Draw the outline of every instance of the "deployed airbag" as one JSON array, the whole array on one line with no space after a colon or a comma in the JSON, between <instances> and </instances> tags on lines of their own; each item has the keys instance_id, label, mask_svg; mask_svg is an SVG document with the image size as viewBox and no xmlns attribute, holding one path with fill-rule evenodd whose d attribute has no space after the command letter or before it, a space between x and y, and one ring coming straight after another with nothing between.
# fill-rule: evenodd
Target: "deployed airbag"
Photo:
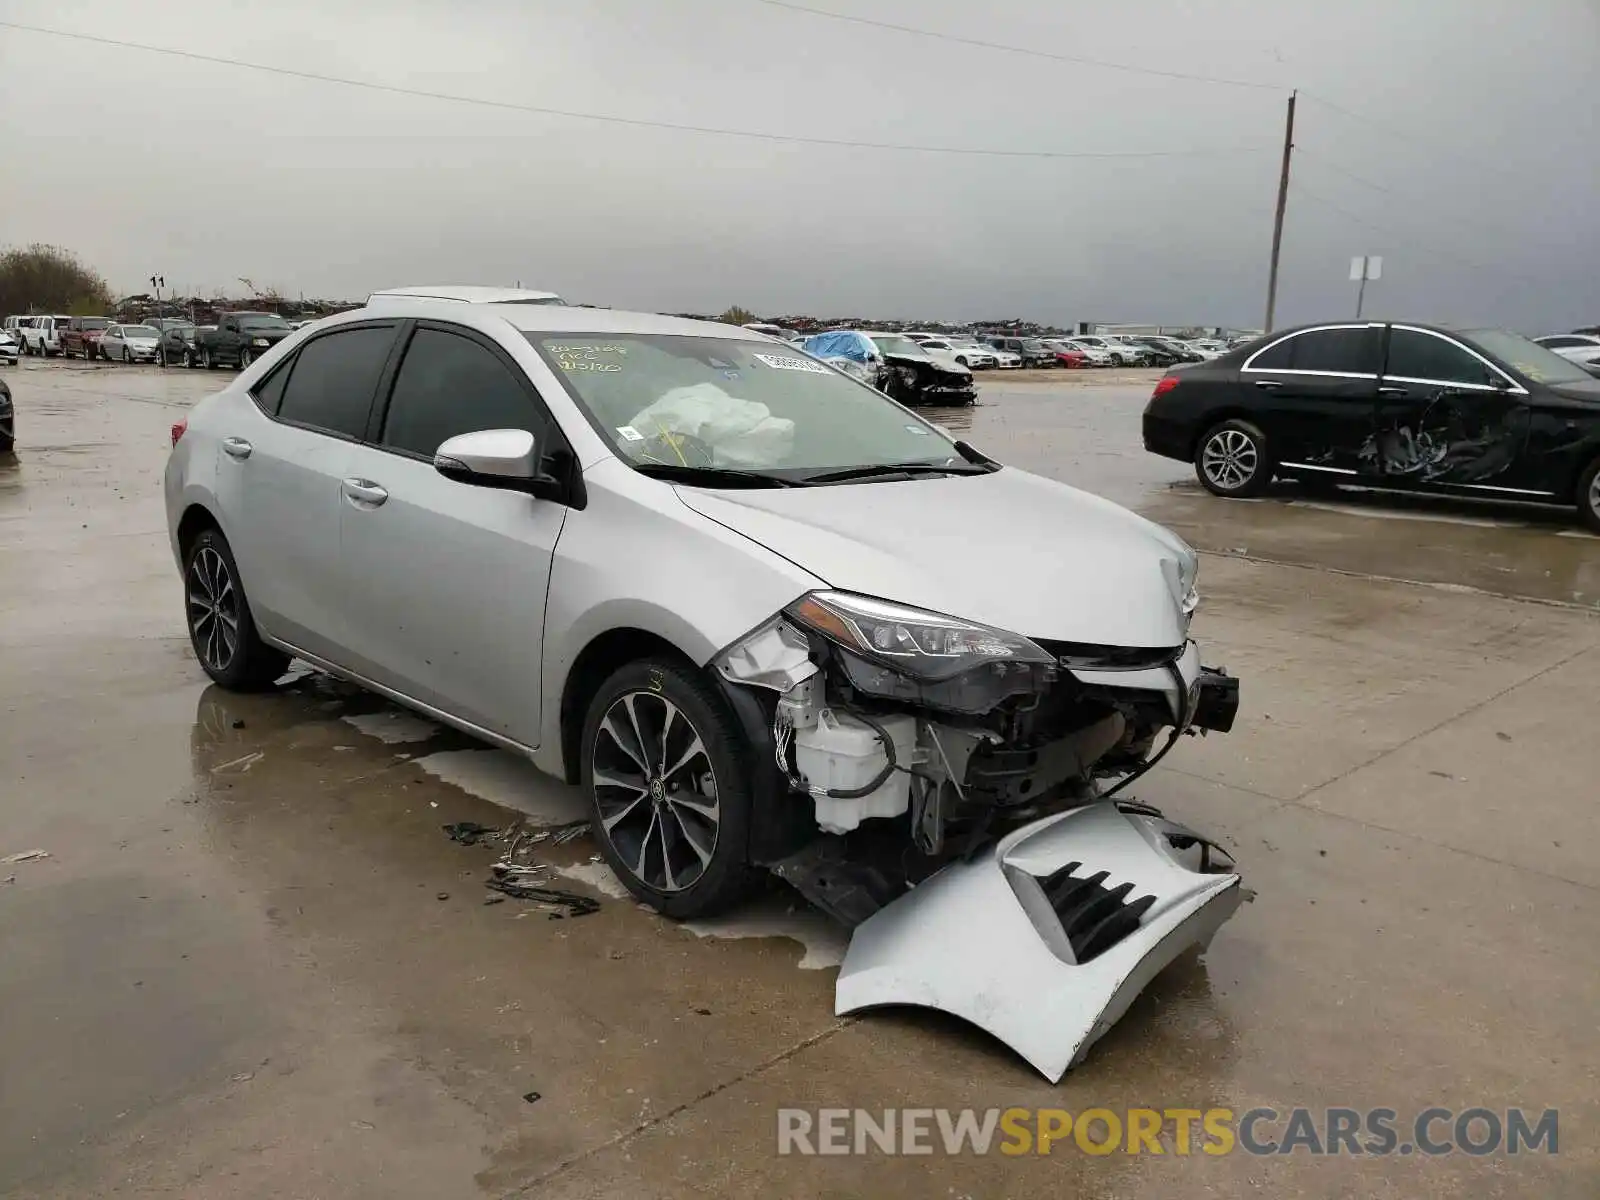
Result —
<instances>
[{"instance_id":1,"label":"deployed airbag","mask_svg":"<svg viewBox=\"0 0 1600 1200\"><path fill-rule=\"evenodd\" d=\"M836 1014L879 1006L912 1005L938 1009L968 1020L1005 1042L1051 1081L1058 1081L1119 1018L1150 979L1187 948L1205 946L1243 898L1242 882L1227 854L1207 839L1141 805L1100 802L1051 816L1015 831L973 861L953 862L856 928L836 985Z\"/></svg>"},{"instance_id":2,"label":"deployed airbag","mask_svg":"<svg viewBox=\"0 0 1600 1200\"><path fill-rule=\"evenodd\" d=\"M738 398L707 382L669 390L632 418L628 428L644 441L669 434L693 437L710 448L714 466L743 467L766 467L782 462L792 450L795 426L792 420L773 416L765 404Z\"/></svg>"}]
</instances>

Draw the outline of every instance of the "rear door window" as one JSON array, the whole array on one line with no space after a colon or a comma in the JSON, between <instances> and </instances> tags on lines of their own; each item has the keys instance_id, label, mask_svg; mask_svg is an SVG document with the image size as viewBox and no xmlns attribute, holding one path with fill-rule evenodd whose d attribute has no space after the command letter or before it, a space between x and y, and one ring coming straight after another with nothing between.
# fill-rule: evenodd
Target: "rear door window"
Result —
<instances>
[{"instance_id":1,"label":"rear door window","mask_svg":"<svg viewBox=\"0 0 1600 1200\"><path fill-rule=\"evenodd\" d=\"M1377 374L1380 363L1380 329L1364 325L1312 330L1290 336L1256 355L1249 364L1252 369L1347 374Z\"/></svg>"},{"instance_id":2,"label":"rear door window","mask_svg":"<svg viewBox=\"0 0 1600 1200\"><path fill-rule=\"evenodd\" d=\"M1457 344L1443 337L1424 331L1395 328L1391 331L1386 375L1390 377L1440 383L1491 386L1497 378L1486 364Z\"/></svg>"},{"instance_id":3,"label":"rear door window","mask_svg":"<svg viewBox=\"0 0 1600 1200\"><path fill-rule=\"evenodd\" d=\"M297 354L282 393L277 413L281 419L357 440L365 435L373 398L392 347L394 331L393 325L360 327L328 333L305 344Z\"/></svg>"},{"instance_id":4,"label":"rear door window","mask_svg":"<svg viewBox=\"0 0 1600 1200\"><path fill-rule=\"evenodd\" d=\"M379 441L384 447L431 459L444 441L461 433L513 428L533 432L543 454L548 452L549 419L520 371L472 337L424 326L413 335L397 373Z\"/></svg>"}]
</instances>

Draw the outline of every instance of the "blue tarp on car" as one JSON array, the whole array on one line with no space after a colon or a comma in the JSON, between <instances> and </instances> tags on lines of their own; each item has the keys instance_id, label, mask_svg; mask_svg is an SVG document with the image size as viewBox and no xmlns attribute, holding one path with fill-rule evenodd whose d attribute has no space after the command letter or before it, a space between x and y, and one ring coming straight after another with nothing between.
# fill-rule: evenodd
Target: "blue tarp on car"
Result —
<instances>
[{"instance_id":1,"label":"blue tarp on car","mask_svg":"<svg viewBox=\"0 0 1600 1200\"><path fill-rule=\"evenodd\" d=\"M848 331L836 331L809 336L801 344L803 349L817 358L842 358L861 363L868 361L872 348L870 341L864 334Z\"/></svg>"}]
</instances>

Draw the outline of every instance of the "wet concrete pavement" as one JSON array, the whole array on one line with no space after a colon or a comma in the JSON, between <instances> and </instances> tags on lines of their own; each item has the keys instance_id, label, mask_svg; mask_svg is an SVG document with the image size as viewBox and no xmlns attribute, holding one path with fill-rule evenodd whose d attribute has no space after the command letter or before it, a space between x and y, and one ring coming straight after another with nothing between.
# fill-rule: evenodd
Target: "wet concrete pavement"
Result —
<instances>
[{"instance_id":1,"label":"wet concrete pavement","mask_svg":"<svg viewBox=\"0 0 1600 1200\"><path fill-rule=\"evenodd\" d=\"M39 846L52 857L0 868L0 994L0 1193L8 1196L367 1197L782 1195L807 1196L1592 1196L1599 1194L1600 906L1591 711L1600 651L1595 542L1556 522L1453 508L1406 509L1368 499L1223 503L1186 486L1187 470L1137 451L1137 414L1148 385L989 383L979 409L944 416L993 453L1132 503L1206 547L1198 637L1247 682L1235 733L1185 743L1136 790L1138 797L1223 838L1257 893L1201 957L1176 963L1060 1086L1048 1086L1001 1046L956 1022L914 1011L832 1018L832 970L841 941L779 891L720 927L683 929L618 898L585 839L540 852L566 872L556 883L601 899L598 914L560 921L521 901L484 905L489 848L452 844L443 822L507 823L507 804L550 826L578 813L577 796L504 755L308 672L269 696L233 697L207 685L186 644L157 485L170 425L215 376L53 365L7 373L18 403L19 453L0 473L0 856ZM1088 1156L1067 1144L1048 1157L778 1158L778 1107L1393 1107L1406 1117L1430 1106L1561 1109L1558 1157Z\"/></svg>"}]
</instances>

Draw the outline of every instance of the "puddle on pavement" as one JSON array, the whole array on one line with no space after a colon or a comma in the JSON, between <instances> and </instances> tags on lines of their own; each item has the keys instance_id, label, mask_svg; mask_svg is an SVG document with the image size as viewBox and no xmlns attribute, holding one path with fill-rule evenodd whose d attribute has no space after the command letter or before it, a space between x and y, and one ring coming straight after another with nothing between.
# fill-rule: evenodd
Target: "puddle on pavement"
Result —
<instances>
[{"instance_id":1,"label":"puddle on pavement","mask_svg":"<svg viewBox=\"0 0 1600 1200\"><path fill-rule=\"evenodd\" d=\"M797 965L801 970L819 970L838 967L842 963L850 935L836 923L786 891L764 896L738 911L706 920L682 922L682 927L700 938L737 939L785 938L799 943L805 951Z\"/></svg>"},{"instance_id":2,"label":"puddle on pavement","mask_svg":"<svg viewBox=\"0 0 1600 1200\"><path fill-rule=\"evenodd\" d=\"M443 731L441 726L404 710L390 709L378 712L342 715L341 719L363 733L387 744L397 744L428 741Z\"/></svg>"}]
</instances>

